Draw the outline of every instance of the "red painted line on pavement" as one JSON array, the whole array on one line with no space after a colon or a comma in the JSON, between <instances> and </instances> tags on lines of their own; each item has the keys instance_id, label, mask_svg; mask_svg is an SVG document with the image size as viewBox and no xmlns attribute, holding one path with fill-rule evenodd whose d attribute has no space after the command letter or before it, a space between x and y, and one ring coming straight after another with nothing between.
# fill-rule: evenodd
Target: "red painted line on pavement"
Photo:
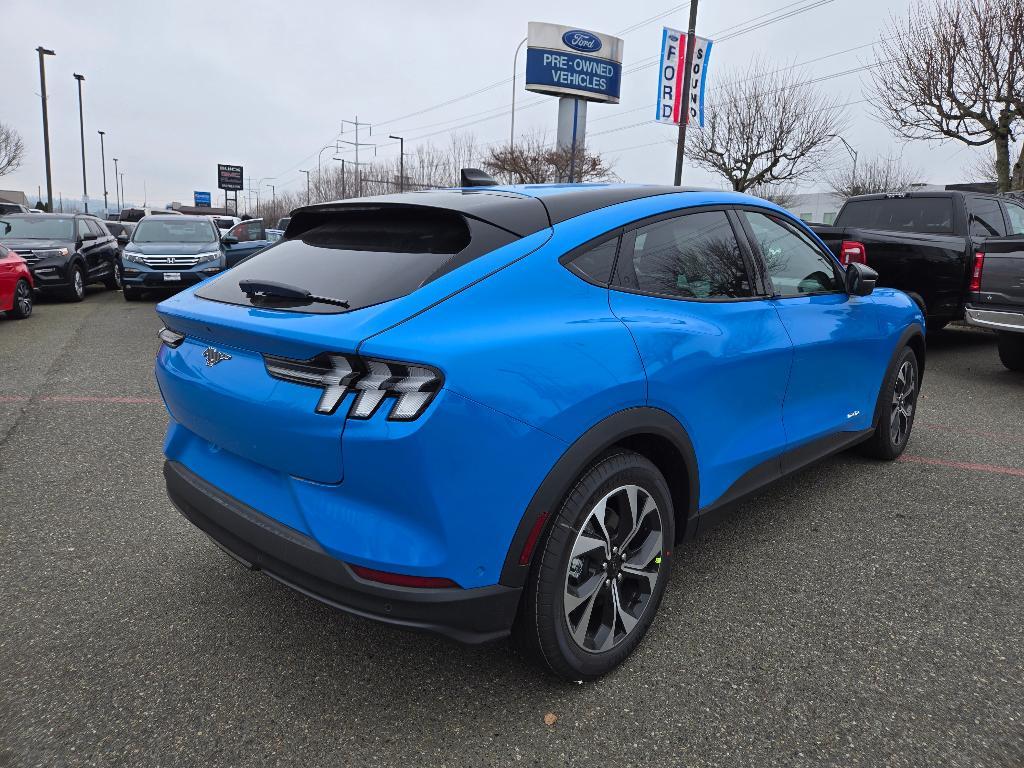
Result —
<instances>
[{"instance_id":1,"label":"red painted line on pavement","mask_svg":"<svg viewBox=\"0 0 1024 768\"><path fill-rule=\"evenodd\" d=\"M1024 442L1024 434L1018 433L1017 434L996 432L949 426L927 423L915 422L914 427L920 428L974 435L1016 442Z\"/></svg>"},{"instance_id":2,"label":"red painted line on pavement","mask_svg":"<svg viewBox=\"0 0 1024 768\"><path fill-rule=\"evenodd\" d=\"M51 395L38 398L41 402L74 403L134 404L161 404L161 399L154 397L104 396ZM31 397L16 395L0 395L0 403L18 403L31 401Z\"/></svg>"},{"instance_id":3,"label":"red painted line on pavement","mask_svg":"<svg viewBox=\"0 0 1024 768\"><path fill-rule=\"evenodd\" d=\"M1002 474L1020 477L1024 477L1024 469L994 465L946 460L904 454L900 457L899 461L951 468L997 474Z\"/></svg>"}]
</instances>

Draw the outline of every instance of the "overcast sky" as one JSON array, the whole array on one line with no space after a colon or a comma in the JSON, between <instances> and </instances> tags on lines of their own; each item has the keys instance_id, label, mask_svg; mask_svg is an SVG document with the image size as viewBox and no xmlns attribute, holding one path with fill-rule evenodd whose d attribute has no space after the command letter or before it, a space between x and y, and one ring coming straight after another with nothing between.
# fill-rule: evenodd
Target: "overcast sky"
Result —
<instances>
[{"instance_id":1,"label":"overcast sky","mask_svg":"<svg viewBox=\"0 0 1024 768\"><path fill-rule=\"evenodd\" d=\"M119 159L129 200L142 202L144 181L150 204L191 201L193 190L216 190L216 163L243 164L246 175L283 189L305 188L300 168L316 168L317 150L335 139L343 119L371 122L381 158L398 154L387 134L405 134L408 152L420 141L446 142L451 129L473 132L481 144L501 140L509 131L510 86L505 84L430 111L426 109L505 80L511 75L513 53L531 20L554 22L615 34L664 12L672 12L624 34L624 69L658 56L662 24L685 29L688 6L666 0L632 0L628 2L443 0L360 3L313 0L297 2L98 2L2 0L0 119L19 130L28 148L23 168L0 179L0 188L26 190L34 204L37 186L45 184L36 46L57 51L47 62L54 196L82 197L77 95L73 72L84 73L85 135L90 197L103 197L98 130L106 130L108 188L113 201L113 156ZM784 64L807 61L875 41L889 13L904 14L909 0L831 0L816 8L715 45L709 73L709 88L724 70L746 67L754 55ZM653 123L658 67L652 65L624 76L620 105L591 105L588 137L593 148L606 154L624 181L672 183L674 128ZM864 158L895 151L922 171L923 180L936 183L960 181L978 152L961 144L899 144L870 115L866 102L850 105L851 126L844 136ZM747 21L787 6L798 9L814 0L747 0L743 3L702 0L697 34L714 38ZM557 99L520 91L517 97L516 131L555 130ZM816 77L842 72L875 60L871 46L806 65ZM863 100L864 73L853 73L821 83L853 103ZM720 186L722 181L688 164L683 183ZM850 162L840 147L835 162Z\"/></svg>"}]
</instances>

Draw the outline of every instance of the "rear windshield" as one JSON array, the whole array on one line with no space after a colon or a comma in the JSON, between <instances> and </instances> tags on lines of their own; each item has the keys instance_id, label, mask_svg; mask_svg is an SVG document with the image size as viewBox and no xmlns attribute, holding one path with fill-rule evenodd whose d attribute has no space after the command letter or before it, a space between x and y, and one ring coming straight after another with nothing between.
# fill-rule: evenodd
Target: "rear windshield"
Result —
<instances>
[{"instance_id":1,"label":"rear windshield","mask_svg":"<svg viewBox=\"0 0 1024 768\"><path fill-rule=\"evenodd\" d=\"M835 226L854 227L895 231L942 234L954 233L953 202L950 197L907 197L849 201L845 204L835 222Z\"/></svg>"},{"instance_id":2,"label":"rear windshield","mask_svg":"<svg viewBox=\"0 0 1024 768\"><path fill-rule=\"evenodd\" d=\"M149 217L144 218L137 226L132 239L136 243L206 243L216 241L218 237L211 223L205 219L191 219L185 216L169 220L154 219Z\"/></svg>"},{"instance_id":3,"label":"rear windshield","mask_svg":"<svg viewBox=\"0 0 1024 768\"><path fill-rule=\"evenodd\" d=\"M218 228L222 230L227 230L231 228L236 222L230 219L215 218L214 221Z\"/></svg>"},{"instance_id":4,"label":"rear windshield","mask_svg":"<svg viewBox=\"0 0 1024 768\"><path fill-rule=\"evenodd\" d=\"M70 218L53 218L36 214L24 214L26 215L0 217L0 238L12 238L58 240L75 241L74 226L74 220Z\"/></svg>"},{"instance_id":5,"label":"rear windshield","mask_svg":"<svg viewBox=\"0 0 1024 768\"><path fill-rule=\"evenodd\" d=\"M299 231L244 262L197 292L197 297L228 303L308 313L339 313L385 302L405 295L475 257L517 238L504 230L447 210L419 208L389 208L307 213L298 223ZM243 279L280 283L322 296L348 301L349 308L313 302L248 297L238 286Z\"/></svg>"}]
</instances>

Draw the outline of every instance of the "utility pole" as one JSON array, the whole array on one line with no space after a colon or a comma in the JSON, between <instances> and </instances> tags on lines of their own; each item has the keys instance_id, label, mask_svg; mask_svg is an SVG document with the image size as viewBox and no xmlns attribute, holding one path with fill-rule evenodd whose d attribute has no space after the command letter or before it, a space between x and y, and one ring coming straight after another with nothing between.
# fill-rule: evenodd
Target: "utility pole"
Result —
<instances>
[{"instance_id":1,"label":"utility pole","mask_svg":"<svg viewBox=\"0 0 1024 768\"><path fill-rule=\"evenodd\" d=\"M353 145L355 149L356 183L356 197L361 196L361 175L359 157L359 146L373 146L376 155L376 145L372 143L359 141L359 130L361 126L369 129L368 135L372 135L372 124L368 123L361 123L356 115L354 121L342 120L342 133L344 133L344 125L347 123L353 125L355 129L355 140L351 141L343 140L343 143Z\"/></svg>"},{"instance_id":2,"label":"utility pole","mask_svg":"<svg viewBox=\"0 0 1024 768\"><path fill-rule=\"evenodd\" d=\"M306 174L307 188L307 205L311 204L310 203L310 179L309 175L311 170L306 170L300 169L300 173L301 172Z\"/></svg>"},{"instance_id":3,"label":"utility pole","mask_svg":"<svg viewBox=\"0 0 1024 768\"><path fill-rule=\"evenodd\" d=\"M400 193L404 192L404 182L405 178L404 169L404 137L392 135L389 135L389 138L397 140L400 142L400 167L399 190Z\"/></svg>"},{"instance_id":4,"label":"utility pole","mask_svg":"<svg viewBox=\"0 0 1024 768\"><path fill-rule=\"evenodd\" d=\"M39 62L43 131L46 179L47 189L47 207L49 212L53 213L52 181L50 151L50 146L48 126L47 94L46 87L44 55L56 55L53 50L39 46L37 49Z\"/></svg>"},{"instance_id":5,"label":"utility pole","mask_svg":"<svg viewBox=\"0 0 1024 768\"><path fill-rule=\"evenodd\" d=\"M267 184L266 186L270 187L272 191L272 205L276 208L276 187L272 184Z\"/></svg>"},{"instance_id":6,"label":"utility pole","mask_svg":"<svg viewBox=\"0 0 1024 768\"><path fill-rule=\"evenodd\" d=\"M675 187L681 185L682 170L685 151L686 132L690 114L689 101L695 43L698 0L691 0L685 57L685 66L681 96L685 108L680 118L675 165L674 180Z\"/></svg>"},{"instance_id":7,"label":"utility pole","mask_svg":"<svg viewBox=\"0 0 1024 768\"><path fill-rule=\"evenodd\" d=\"M80 116L80 131L82 164L83 186L83 204L85 213L89 213L88 202L87 181L84 136L84 119L82 99L82 83L85 79L84 75L74 73L74 77L77 82L78 88L78 96Z\"/></svg>"},{"instance_id":8,"label":"utility pole","mask_svg":"<svg viewBox=\"0 0 1024 768\"><path fill-rule=\"evenodd\" d=\"M101 159L104 196L104 215L108 215L108 197L107 184L105 172L105 152L104 141L105 131L98 131L101 141Z\"/></svg>"},{"instance_id":9,"label":"utility pole","mask_svg":"<svg viewBox=\"0 0 1024 768\"><path fill-rule=\"evenodd\" d=\"M113 157L113 161L115 166L115 193L117 201L117 206L119 212L122 207L120 190L118 180L119 176L118 169L118 159Z\"/></svg>"}]
</instances>

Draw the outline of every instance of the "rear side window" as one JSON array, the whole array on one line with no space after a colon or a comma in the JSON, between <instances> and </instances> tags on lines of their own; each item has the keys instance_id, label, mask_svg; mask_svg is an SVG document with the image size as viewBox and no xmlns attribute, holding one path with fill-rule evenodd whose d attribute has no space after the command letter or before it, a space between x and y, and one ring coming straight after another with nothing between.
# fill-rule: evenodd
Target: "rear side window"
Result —
<instances>
[{"instance_id":1,"label":"rear side window","mask_svg":"<svg viewBox=\"0 0 1024 768\"><path fill-rule=\"evenodd\" d=\"M644 293L686 299L742 298L752 296L752 290L745 263L729 220L723 211L702 211L657 222L637 229L633 234L632 265L636 280L627 279L627 283Z\"/></svg>"},{"instance_id":2,"label":"rear side window","mask_svg":"<svg viewBox=\"0 0 1024 768\"><path fill-rule=\"evenodd\" d=\"M836 226L938 234L952 234L954 230L954 211L952 198L947 197L907 197L849 201L845 204L835 222Z\"/></svg>"},{"instance_id":3,"label":"rear side window","mask_svg":"<svg viewBox=\"0 0 1024 768\"><path fill-rule=\"evenodd\" d=\"M328 314L349 311L399 298L465 263L519 238L507 231L445 209L408 207L354 208L306 213L293 222L298 225L292 235L251 258L195 293L201 298L233 304L264 307L294 312ZM284 301L246 296L237 284L244 279L283 283L318 295L348 301L349 309L329 304Z\"/></svg>"},{"instance_id":4,"label":"rear side window","mask_svg":"<svg viewBox=\"0 0 1024 768\"><path fill-rule=\"evenodd\" d=\"M1006 208L1010 225L1010 230L1009 234L1017 235L1024 234L1024 206L1007 201Z\"/></svg>"},{"instance_id":5,"label":"rear side window","mask_svg":"<svg viewBox=\"0 0 1024 768\"><path fill-rule=\"evenodd\" d=\"M833 261L796 229L764 214L742 211L742 215L748 222L777 296L787 297L843 291L842 281Z\"/></svg>"},{"instance_id":6,"label":"rear side window","mask_svg":"<svg viewBox=\"0 0 1024 768\"><path fill-rule=\"evenodd\" d=\"M983 237L1002 236L1006 234L1000 205L998 200L991 198L968 198L968 210L970 218L970 232L971 236Z\"/></svg>"},{"instance_id":7,"label":"rear side window","mask_svg":"<svg viewBox=\"0 0 1024 768\"><path fill-rule=\"evenodd\" d=\"M570 270L587 281L604 286L608 284L611 278L611 272L614 264L620 236L617 235L592 247L587 247L584 251L574 256L565 264Z\"/></svg>"}]
</instances>

